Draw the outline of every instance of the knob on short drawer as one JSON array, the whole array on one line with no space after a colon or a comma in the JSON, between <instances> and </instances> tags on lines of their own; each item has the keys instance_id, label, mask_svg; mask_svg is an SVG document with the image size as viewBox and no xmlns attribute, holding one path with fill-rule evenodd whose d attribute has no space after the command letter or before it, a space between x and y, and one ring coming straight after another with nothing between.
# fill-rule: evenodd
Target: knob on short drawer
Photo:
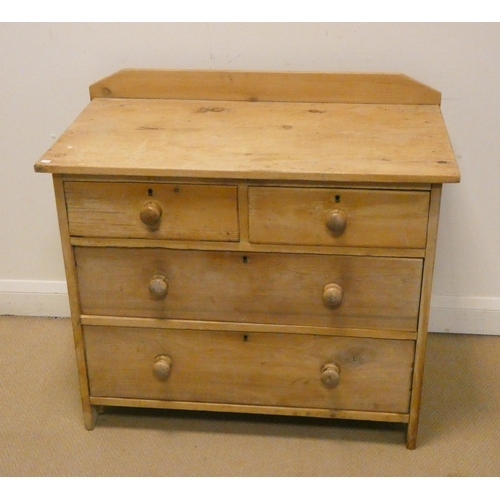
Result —
<instances>
[{"instance_id":1,"label":"knob on short drawer","mask_svg":"<svg viewBox=\"0 0 500 500\"><path fill-rule=\"evenodd\" d=\"M172 358L167 355L163 354L157 356L154 361L153 368L153 373L156 378L162 381L167 380L170 374L171 369L172 365Z\"/></svg>"},{"instance_id":2,"label":"knob on short drawer","mask_svg":"<svg viewBox=\"0 0 500 500\"><path fill-rule=\"evenodd\" d=\"M321 370L321 381L326 387L333 388L337 387L340 381L340 369L338 365L334 363L326 363Z\"/></svg>"},{"instance_id":3,"label":"knob on short drawer","mask_svg":"<svg viewBox=\"0 0 500 500\"><path fill-rule=\"evenodd\" d=\"M154 300L160 300L164 299L167 295L168 291L168 281L166 277L162 275L155 275L150 278L148 288L150 293L150 297Z\"/></svg>"},{"instance_id":4,"label":"knob on short drawer","mask_svg":"<svg viewBox=\"0 0 500 500\"><path fill-rule=\"evenodd\" d=\"M328 212L326 220L326 225L335 236L339 236L343 234L345 230L347 221L347 217L344 211L340 210L332 210Z\"/></svg>"},{"instance_id":5,"label":"knob on short drawer","mask_svg":"<svg viewBox=\"0 0 500 500\"><path fill-rule=\"evenodd\" d=\"M147 202L141 210L140 214L140 218L143 223L148 226L155 226L159 222L162 215L162 209L160 205L156 202Z\"/></svg>"},{"instance_id":6,"label":"knob on short drawer","mask_svg":"<svg viewBox=\"0 0 500 500\"><path fill-rule=\"evenodd\" d=\"M343 290L341 286L334 283L326 284L323 291L323 301L325 305L333 309L337 308L341 305L343 297Z\"/></svg>"}]
</instances>

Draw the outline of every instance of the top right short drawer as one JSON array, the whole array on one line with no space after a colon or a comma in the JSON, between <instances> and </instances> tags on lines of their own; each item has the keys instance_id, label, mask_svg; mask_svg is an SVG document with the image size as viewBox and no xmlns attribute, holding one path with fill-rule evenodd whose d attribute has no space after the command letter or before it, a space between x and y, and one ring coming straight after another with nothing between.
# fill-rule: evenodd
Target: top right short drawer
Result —
<instances>
[{"instance_id":1,"label":"top right short drawer","mask_svg":"<svg viewBox=\"0 0 500 500\"><path fill-rule=\"evenodd\" d=\"M338 246L355 247L399 248L425 249L430 195L429 191L349 189L294 187L272 187L250 186L249 191L249 239L251 243L274 244Z\"/></svg>"}]
</instances>

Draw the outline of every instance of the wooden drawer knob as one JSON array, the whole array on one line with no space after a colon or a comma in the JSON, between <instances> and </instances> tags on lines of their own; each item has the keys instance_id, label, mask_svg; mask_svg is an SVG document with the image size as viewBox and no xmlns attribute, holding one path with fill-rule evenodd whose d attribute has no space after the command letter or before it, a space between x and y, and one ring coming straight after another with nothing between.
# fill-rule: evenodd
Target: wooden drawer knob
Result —
<instances>
[{"instance_id":1,"label":"wooden drawer knob","mask_svg":"<svg viewBox=\"0 0 500 500\"><path fill-rule=\"evenodd\" d=\"M321 372L321 381L326 387L333 388L337 387L340 381L340 370L339 366L334 363L327 363L322 367Z\"/></svg>"},{"instance_id":2,"label":"wooden drawer knob","mask_svg":"<svg viewBox=\"0 0 500 500\"><path fill-rule=\"evenodd\" d=\"M335 236L341 236L345 230L346 226L347 218L346 214L341 210L332 210L327 214L326 225Z\"/></svg>"},{"instance_id":3,"label":"wooden drawer knob","mask_svg":"<svg viewBox=\"0 0 500 500\"><path fill-rule=\"evenodd\" d=\"M343 290L341 286L337 284L332 283L325 285L323 292L323 301L325 305L333 309L337 308L341 305L343 297Z\"/></svg>"},{"instance_id":4,"label":"wooden drawer knob","mask_svg":"<svg viewBox=\"0 0 500 500\"><path fill-rule=\"evenodd\" d=\"M140 213L140 218L143 223L148 226L155 226L159 222L162 215L162 208L158 203L154 202L147 202L143 207Z\"/></svg>"},{"instance_id":5,"label":"wooden drawer knob","mask_svg":"<svg viewBox=\"0 0 500 500\"><path fill-rule=\"evenodd\" d=\"M166 277L162 275L155 275L150 279L148 288L150 293L150 297L154 300L162 300L167 296L169 283Z\"/></svg>"},{"instance_id":6,"label":"wooden drawer knob","mask_svg":"<svg viewBox=\"0 0 500 500\"><path fill-rule=\"evenodd\" d=\"M154 362L153 369L153 373L156 378L162 381L167 380L170 374L171 369L172 365L172 357L163 354L156 357Z\"/></svg>"}]
</instances>

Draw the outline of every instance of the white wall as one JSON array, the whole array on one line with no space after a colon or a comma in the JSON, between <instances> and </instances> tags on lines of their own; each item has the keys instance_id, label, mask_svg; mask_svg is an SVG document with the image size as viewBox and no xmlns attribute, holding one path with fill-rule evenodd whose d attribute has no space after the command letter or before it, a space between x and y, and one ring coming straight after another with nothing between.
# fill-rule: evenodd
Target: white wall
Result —
<instances>
[{"instance_id":1,"label":"white wall","mask_svg":"<svg viewBox=\"0 0 500 500\"><path fill-rule=\"evenodd\" d=\"M124 67L252 69L322 71L391 72L404 73L441 91L443 95L442 110L462 175L462 184L445 186L444 190L431 315L431 330L496 334L500 332L500 232L497 224L500 205L500 24L382 23L355 24L333 23L251 23L229 24L212 23L106 24L13 24L0 24L0 78L2 93L0 101L0 179L0 314L55 315L68 314L63 265L50 175L34 174L33 164L73 120L88 102L88 85Z\"/></svg>"}]
</instances>

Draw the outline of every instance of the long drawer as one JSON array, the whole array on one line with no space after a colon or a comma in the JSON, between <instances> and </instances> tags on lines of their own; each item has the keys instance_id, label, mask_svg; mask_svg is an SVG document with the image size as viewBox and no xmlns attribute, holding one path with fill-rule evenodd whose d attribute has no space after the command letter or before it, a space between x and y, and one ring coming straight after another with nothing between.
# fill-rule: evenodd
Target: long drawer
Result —
<instances>
[{"instance_id":1,"label":"long drawer","mask_svg":"<svg viewBox=\"0 0 500 500\"><path fill-rule=\"evenodd\" d=\"M84 330L86 355L91 396L202 402L395 412L407 413L408 409L414 347L414 341L348 338L307 335L283 334L145 329L85 326Z\"/></svg>"},{"instance_id":2,"label":"long drawer","mask_svg":"<svg viewBox=\"0 0 500 500\"><path fill-rule=\"evenodd\" d=\"M271 187L249 187L249 240L254 243L337 246L403 248L425 248L427 225L430 194L425 191L408 191L352 189Z\"/></svg>"},{"instance_id":3,"label":"long drawer","mask_svg":"<svg viewBox=\"0 0 500 500\"><path fill-rule=\"evenodd\" d=\"M369 328L416 331L419 304L422 263L421 259L325 255L233 252L139 248L109 248L75 247L75 253L82 313L92 315L125 316L301 325L336 327Z\"/></svg>"},{"instance_id":4,"label":"long drawer","mask_svg":"<svg viewBox=\"0 0 500 500\"><path fill-rule=\"evenodd\" d=\"M138 183L65 181L65 193L67 204L69 231L72 236L118 238L135 238L216 241L239 241L239 230L236 186L228 186L169 183Z\"/></svg>"}]
</instances>

